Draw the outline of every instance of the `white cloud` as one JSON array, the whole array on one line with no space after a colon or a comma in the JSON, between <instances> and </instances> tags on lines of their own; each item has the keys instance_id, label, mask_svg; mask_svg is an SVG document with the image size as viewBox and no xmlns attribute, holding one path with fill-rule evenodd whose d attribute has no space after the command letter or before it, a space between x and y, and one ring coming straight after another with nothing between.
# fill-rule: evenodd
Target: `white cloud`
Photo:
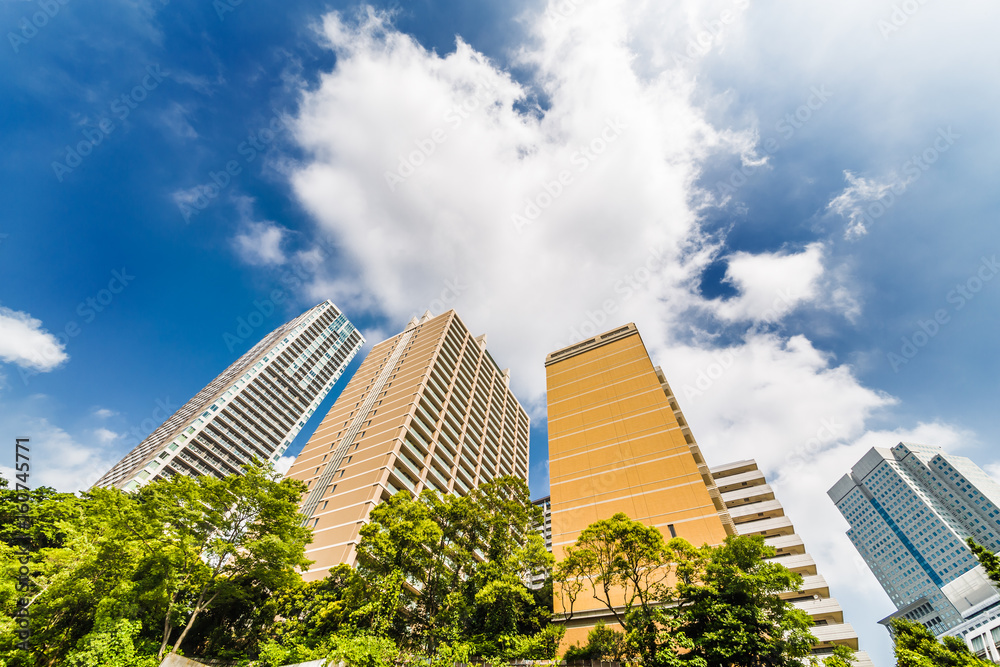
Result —
<instances>
[{"instance_id":1,"label":"white cloud","mask_svg":"<svg viewBox=\"0 0 1000 667\"><path fill-rule=\"evenodd\" d=\"M238 253L243 260L249 264L256 265L279 265L285 263L287 259L281 247L284 238L287 231L284 227L267 221L261 222L250 221L244 224L244 231L235 237L234 242Z\"/></svg>"},{"instance_id":2,"label":"white cloud","mask_svg":"<svg viewBox=\"0 0 1000 667\"><path fill-rule=\"evenodd\" d=\"M251 265L281 265L287 262L287 258L282 248L283 243L289 233L288 229L271 221L254 221L253 209L254 199L247 197L237 197L234 202L240 215L242 231L236 235L233 241L235 249L242 260ZM298 253L297 258L307 265L310 253Z\"/></svg>"},{"instance_id":3,"label":"white cloud","mask_svg":"<svg viewBox=\"0 0 1000 667\"><path fill-rule=\"evenodd\" d=\"M824 274L823 259L824 251L822 243L812 243L799 253L782 252L754 254L739 252L729 256L725 279L739 291L738 296L729 299L712 301L711 305L718 316L727 321L747 321L774 322L781 319L801 304L815 300L820 294L820 280Z\"/></svg>"},{"instance_id":4,"label":"white cloud","mask_svg":"<svg viewBox=\"0 0 1000 667\"><path fill-rule=\"evenodd\" d=\"M109 443L121 437L121 435L106 428L99 428L94 430L94 434L101 443Z\"/></svg>"},{"instance_id":5,"label":"white cloud","mask_svg":"<svg viewBox=\"0 0 1000 667\"><path fill-rule=\"evenodd\" d=\"M284 475L288 471L295 460L296 456L282 456L275 462L274 466L277 473Z\"/></svg>"},{"instance_id":6,"label":"white cloud","mask_svg":"<svg viewBox=\"0 0 1000 667\"><path fill-rule=\"evenodd\" d=\"M849 171L845 171L844 175L848 184L846 188L830 201L827 209L844 217L848 222L845 232L845 238L856 238L868 233L868 227L876 217L880 217L891 203L888 197L902 194L906 189L910 181L891 174L879 180L869 179L856 175Z\"/></svg>"},{"instance_id":7,"label":"white cloud","mask_svg":"<svg viewBox=\"0 0 1000 667\"><path fill-rule=\"evenodd\" d=\"M207 200L204 185L197 185L190 188L175 191L171 196L175 204L183 211L189 209L195 209L199 210L205 208ZM186 222L190 221L190 217L185 217Z\"/></svg>"},{"instance_id":8,"label":"white cloud","mask_svg":"<svg viewBox=\"0 0 1000 667\"><path fill-rule=\"evenodd\" d=\"M106 408L99 408L94 411L94 415L102 419L106 419L116 415L119 413Z\"/></svg>"},{"instance_id":9,"label":"white cloud","mask_svg":"<svg viewBox=\"0 0 1000 667\"><path fill-rule=\"evenodd\" d=\"M688 285L703 266L703 244L690 201L700 159L716 151L743 152L746 136L716 131L692 102L690 83L665 74L649 79L638 77L625 42L635 24L616 5L580 5L564 22L539 24L538 47L522 51L550 105L544 113L530 104L532 92L460 40L454 53L441 57L394 30L381 17L371 14L352 25L335 13L325 18L325 33L339 57L336 68L315 91L305 92L294 134L310 157L291 179L299 199L344 250L345 261L317 281L337 303L389 315L401 323L439 297L449 281L460 281L466 288L450 303L476 332L489 330L491 348L501 364L514 366L522 393L537 397L545 388L539 359L580 332L630 319L656 323L663 310L661 299L669 292L674 309L685 309L692 299Z\"/></svg>"},{"instance_id":10,"label":"white cloud","mask_svg":"<svg viewBox=\"0 0 1000 667\"><path fill-rule=\"evenodd\" d=\"M199 136L197 132L191 125L187 119L189 111L185 106L174 101L161 115L161 119L163 126L167 129L175 136L187 139L194 139Z\"/></svg>"},{"instance_id":11,"label":"white cloud","mask_svg":"<svg viewBox=\"0 0 1000 667\"><path fill-rule=\"evenodd\" d=\"M54 336L42 327L42 322L27 313L13 310L0 306L0 360L18 365L22 368L45 372L52 370L70 358L65 351L65 345Z\"/></svg>"},{"instance_id":12,"label":"white cloud","mask_svg":"<svg viewBox=\"0 0 1000 667\"><path fill-rule=\"evenodd\" d=\"M111 453L82 443L61 428L50 423L47 419L12 414L0 419L0 423L6 422L4 430L17 433L30 438L30 443L32 462L30 484L32 488L49 486L63 492L73 492L87 489L112 467L118 458ZM12 468L0 466L0 473L10 481L15 474Z\"/></svg>"}]
</instances>

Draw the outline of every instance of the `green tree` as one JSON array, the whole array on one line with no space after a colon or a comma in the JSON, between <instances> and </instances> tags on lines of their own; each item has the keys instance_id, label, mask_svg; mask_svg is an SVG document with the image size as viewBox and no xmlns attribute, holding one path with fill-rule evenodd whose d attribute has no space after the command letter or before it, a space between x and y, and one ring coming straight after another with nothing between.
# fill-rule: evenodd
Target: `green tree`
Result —
<instances>
[{"instance_id":1,"label":"green tree","mask_svg":"<svg viewBox=\"0 0 1000 667\"><path fill-rule=\"evenodd\" d=\"M466 496L444 495L428 490L415 498L404 490L372 510L369 523L361 529L357 572L365 588L364 603L350 614L355 626L379 636L388 636L406 648L432 655L441 651L468 651L483 657L541 657L554 652L559 629L548 629L550 601L529 590L524 583L531 573L551 564L551 558L533 527L540 519L540 509L532 505L526 483L508 476L480 486Z\"/></svg>"},{"instance_id":2,"label":"green tree","mask_svg":"<svg viewBox=\"0 0 1000 667\"><path fill-rule=\"evenodd\" d=\"M41 549L62 546L66 536L59 527L63 520L72 516L75 506L80 500L76 495L69 493L60 493L49 487L41 487L28 491L18 491L8 488L8 481L0 476L0 540L12 546L22 547L36 554ZM23 508L27 509L27 524L22 525Z\"/></svg>"},{"instance_id":3,"label":"green tree","mask_svg":"<svg viewBox=\"0 0 1000 667\"><path fill-rule=\"evenodd\" d=\"M202 613L210 609L215 602L239 598L247 589L256 588L272 593L294 582L309 562L303 552L311 537L311 532L303 526L298 504L305 487L302 482L281 478L262 466L254 465L246 468L243 475L232 475L221 479L208 476L193 478L179 476L171 480L147 485L139 495L139 516L125 518L127 528L156 550L150 556L164 571L168 597L159 656L163 657L174 627L183 628L173 645L172 651L178 650ZM159 535L158 539L149 534L154 529Z\"/></svg>"},{"instance_id":4,"label":"green tree","mask_svg":"<svg viewBox=\"0 0 1000 667\"><path fill-rule=\"evenodd\" d=\"M667 608L668 625L679 629L686 639L685 651L677 657L676 664L690 664L702 667L798 667L818 640L808 631L813 622L808 615L781 598L782 593L796 590L802 585L802 578L776 562L764 560L775 556L773 548L766 546L762 536L729 536L721 546L703 548L705 556L698 568L676 585L675 604Z\"/></svg>"},{"instance_id":5,"label":"green tree","mask_svg":"<svg viewBox=\"0 0 1000 667\"><path fill-rule=\"evenodd\" d=\"M566 621L572 618L579 595L590 593L592 597L606 607L623 630L626 641L623 657L640 660L646 664L656 664L666 644L673 644L672 636L659 630L667 618L663 614L663 604L671 599L669 579L678 563L685 563L697 553L684 540L674 540L668 545L658 529L632 520L623 513L617 513L609 519L597 521L586 528L556 567L554 579L569 590L565 598L568 602Z\"/></svg>"},{"instance_id":6,"label":"green tree","mask_svg":"<svg viewBox=\"0 0 1000 667\"><path fill-rule=\"evenodd\" d=\"M587 647L574 649L568 657L617 655L646 665L716 667L796 667L808 659L815 638L809 632L812 622L809 616L781 598L782 594L801 587L802 578L776 562L766 561L775 554L761 537L730 536L722 546L697 548L678 537L665 543L659 530L618 514L587 527L557 566L554 579L562 585L568 621L580 596L588 594L605 606L622 629L623 643L606 628L591 634ZM835 667L843 655L828 657L830 667Z\"/></svg>"},{"instance_id":7,"label":"green tree","mask_svg":"<svg viewBox=\"0 0 1000 667\"><path fill-rule=\"evenodd\" d=\"M311 533L302 526L297 504L304 487L299 481L281 480L261 466L250 466L244 474L223 479L179 477L157 481L132 494L97 488L79 498L50 495L38 501L62 504L52 510L53 520L40 515L44 531L32 539L49 544L39 549L32 573L36 591L31 612L36 621L31 640L32 656L24 665L65 664L71 655L99 655L101 650L119 651L128 632L134 631L137 656L153 647L153 656L164 654L174 634L173 651L190 639L198 649L227 632L230 644L251 626L265 621L246 609L300 578L296 571L308 564L303 551ZM0 657L10 661L16 654L12 633L0 634ZM217 608L233 615L216 614L213 627L198 631L199 619ZM122 625L122 619L137 622L138 626Z\"/></svg>"},{"instance_id":8,"label":"green tree","mask_svg":"<svg viewBox=\"0 0 1000 667\"><path fill-rule=\"evenodd\" d=\"M985 570L995 586L1000 587L1000 560L994 552L979 544L971 536L967 540L967 544Z\"/></svg>"},{"instance_id":9,"label":"green tree","mask_svg":"<svg viewBox=\"0 0 1000 667\"><path fill-rule=\"evenodd\" d=\"M969 649L962 639L955 637L946 637L940 642L924 625L904 619L897 618L890 621L894 639L897 667L986 667L994 663L977 658Z\"/></svg>"},{"instance_id":10,"label":"green tree","mask_svg":"<svg viewBox=\"0 0 1000 667\"><path fill-rule=\"evenodd\" d=\"M262 641L261 655L265 665L283 665L325 657L331 648L330 639L336 635L344 635L359 632L352 618L352 613L365 604L363 583L353 568L344 563L331 570L326 579L309 582L298 581L280 591L267 602L261 612L262 619L279 619L271 625L260 624L266 634Z\"/></svg>"},{"instance_id":11,"label":"green tree","mask_svg":"<svg viewBox=\"0 0 1000 667\"><path fill-rule=\"evenodd\" d=\"M620 662L626 655L626 644L624 634L607 627L604 621L598 621L595 626L588 634L588 643L582 647L578 645L571 646L566 652L563 659L568 662L597 660Z\"/></svg>"},{"instance_id":12,"label":"green tree","mask_svg":"<svg viewBox=\"0 0 1000 667\"><path fill-rule=\"evenodd\" d=\"M160 661L150 652L156 647L149 645L146 651L136 647L136 640L141 628L141 622L119 619L117 621L98 627L79 641L77 648L68 655L63 663L67 667L156 667Z\"/></svg>"}]
</instances>

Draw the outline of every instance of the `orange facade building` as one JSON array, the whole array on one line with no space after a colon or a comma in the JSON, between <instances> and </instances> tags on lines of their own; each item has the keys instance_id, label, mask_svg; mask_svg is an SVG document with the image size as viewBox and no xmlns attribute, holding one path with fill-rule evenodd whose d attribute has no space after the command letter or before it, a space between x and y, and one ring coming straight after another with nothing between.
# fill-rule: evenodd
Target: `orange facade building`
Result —
<instances>
[{"instance_id":1,"label":"orange facade building","mask_svg":"<svg viewBox=\"0 0 1000 667\"><path fill-rule=\"evenodd\" d=\"M665 537L680 536L695 545L720 543L735 530L699 449L661 372L653 365L635 325L630 324L552 353L546 358L552 538L553 552L557 560L589 524L620 512L661 530ZM600 619L608 620L609 613L603 604L583 593L576 602L563 645L586 642L586 633ZM557 589L554 609L557 615L565 612Z\"/></svg>"},{"instance_id":2,"label":"orange facade building","mask_svg":"<svg viewBox=\"0 0 1000 667\"><path fill-rule=\"evenodd\" d=\"M304 576L309 581L325 577L330 569L341 563L354 564L359 533L374 506L403 488L417 494L428 488L444 493L464 494L477 485L503 475L514 475L527 480L530 424L527 414L511 392L509 372L500 369L486 349L486 335L473 337L453 310L434 317L429 314L413 319L401 334L375 345L286 475L309 484L302 510L315 536L305 555L315 562Z\"/></svg>"},{"instance_id":3,"label":"orange facade building","mask_svg":"<svg viewBox=\"0 0 1000 667\"><path fill-rule=\"evenodd\" d=\"M754 460L747 460L709 468L661 369L654 367L634 323L619 328L551 353L547 358L548 414L552 551L558 561L588 525L621 512L645 524L659 528L665 539L680 536L696 546L721 544L728 535L760 535L776 550L775 560L804 577L802 590L786 592L783 597L810 615L816 624L814 654L822 657L839 644L858 649L858 639L805 548ZM587 634L599 620L615 625L605 605L591 596L586 587L575 602L561 650L575 643L587 644ZM554 602L557 621L567 613L557 585ZM857 653L857 667L873 667L866 653Z\"/></svg>"}]
</instances>

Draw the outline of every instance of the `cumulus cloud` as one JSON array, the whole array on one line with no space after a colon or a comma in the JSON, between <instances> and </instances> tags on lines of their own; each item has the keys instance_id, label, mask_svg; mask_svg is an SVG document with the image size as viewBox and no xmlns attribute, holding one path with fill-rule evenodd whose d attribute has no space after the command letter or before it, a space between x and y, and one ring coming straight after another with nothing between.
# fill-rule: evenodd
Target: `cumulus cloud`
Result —
<instances>
[{"instance_id":1,"label":"cumulus cloud","mask_svg":"<svg viewBox=\"0 0 1000 667\"><path fill-rule=\"evenodd\" d=\"M305 92L294 134L309 156L291 178L300 201L345 250L345 263L316 283L339 291L328 294L352 310L367 309L401 322L437 300L451 283L463 286L448 301L477 332L489 330L491 347L502 365L517 366L520 390L536 398L545 390L540 360L550 350L621 321L644 319L653 328L663 314L690 306L691 284L706 260L705 245L691 201L701 158L716 152L743 153L747 137L713 128L693 101L690 83L664 72L650 79L635 72L629 42L636 19L613 2L582 5L562 20L538 22L535 46L523 48L519 59L535 72L532 88L524 85L459 39L454 52L442 57L393 29L384 16L370 11L351 22L337 13L326 16L323 32L338 55L337 66L315 91ZM549 102L544 111L531 101L541 92ZM661 300L669 292L673 302L665 310ZM350 285L364 284L359 295Z\"/></svg>"},{"instance_id":2,"label":"cumulus cloud","mask_svg":"<svg viewBox=\"0 0 1000 667\"><path fill-rule=\"evenodd\" d=\"M274 466L277 473L284 475L288 471L295 460L296 456L282 456L275 462Z\"/></svg>"},{"instance_id":3,"label":"cumulus cloud","mask_svg":"<svg viewBox=\"0 0 1000 667\"><path fill-rule=\"evenodd\" d=\"M245 262L255 265L279 265L286 262L286 257L281 246L287 230L279 225L268 221L260 222L251 221L245 224L244 231L235 237L234 242L238 253Z\"/></svg>"},{"instance_id":4,"label":"cumulus cloud","mask_svg":"<svg viewBox=\"0 0 1000 667\"><path fill-rule=\"evenodd\" d=\"M18 365L22 368L45 372L52 370L70 358L65 351L65 345L52 334L43 328L42 322L27 313L0 306L0 360Z\"/></svg>"},{"instance_id":5,"label":"cumulus cloud","mask_svg":"<svg viewBox=\"0 0 1000 667\"><path fill-rule=\"evenodd\" d=\"M275 266L285 264L288 260L282 246L289 232L287 228L269 220L259 221L253 219L253 199L246 197L238 197L235 203L241 219L241 230L233 239L234 246L240 258L248 264L261 266L268 265ZM304 264L308 264L308 252L297 256Z\"/></svg>"},{"instance_id":6,"label":"cumulus cloud","mask_svg":"<svg viewBox=\"0 0 1000 667\"><path fill-rule=\"evenodd\" d=\"M120 434L105 428L99 428L94 430L94 434L101 443L109 443L121 437Z\"/></svg>"},{"instance_id":7,"label":"cumulus cloud","mask_svg":"<svg viewBox=\"0 0 1000 667\"><path fill-rule=\"evenodd\" d=\"M32 487L48 486L63 492L73 492L87 489L112 467L118 459L112 453L80 441L63 429L43 418L27 417L20 414L0 417L0 423L11 427L10 432L16 432L30 438L32 459L37 462L32 468L31 475ZM14 469L0 465L0 473L9 480L14 478Z\"/></svg>"},{"instance_id":8,"label":"cumulus cloud","mask_svg":"<svg viewBox=\"0 0 1000 667\"><path fill-rule=\"evenodd\" d=\"M865 178L845 170L844 175L848 186L828 203L828 210L840 215L848 221L845 231L845 238L856 238L866 234L874 216L879 217L892 202L895 196L904 193L910 181L891 174L879 180Z\"/></svg>"},{"instance_id":9,"label":"cumulus cloud","mask_svg":"<svg viewBox=\"0 0 1000 667\"><path fill-rule=\"evenodd\" d=\"M824 276L823 255L823 244L814 242L798 253L781 252L754 254L743 252L735 253L729 257L725 280L737 289L738 296L711 302L715 312L722 319L732 321L745 321L776 322L803 303L813 301L820 293L820 279Z\"/></svg>"},{"instance_id":10,"label":"cumulus cloud","mask_svg":"<svg viewBox=\"0 0 1000 667\"><path fill-rule=\"evenodd\" d=\"M106 408L99 408L94 411L94 415L102 419L106 419L116 415L119 413Z\"/></svg>"}]
</instances>

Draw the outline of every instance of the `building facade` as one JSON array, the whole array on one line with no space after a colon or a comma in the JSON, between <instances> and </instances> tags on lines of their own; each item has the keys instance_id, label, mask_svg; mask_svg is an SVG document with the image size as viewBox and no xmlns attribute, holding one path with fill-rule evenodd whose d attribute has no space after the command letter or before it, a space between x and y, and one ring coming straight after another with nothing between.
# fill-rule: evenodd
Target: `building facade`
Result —
<instances>
[{"instance_id":1,"label":"building facade","mask_svg":"<svg viewBox=\"0 0 1000 667\"><path fill-rule=\"evenodd\" d=\"M499 368L486 348L486 335L474 337L453 310L434 317L428 313L412 320L401 334L375 345L286 475L305 482L309 488L301 509L315 537L306 554L314 563L305 575L306 580L321 579L339 563L355 564L359 531L374 506L403 488L417 495L426 488L445 493L467 494L475 486L507 474L528 480L529 417L511 391L509 372Z\"/></svg>"},{"instance_id":2,"label":"building facade","mask_svg":"<svg viewBox=\"0 0 1000 667\"><path fill-rule=\"evenodd\" d=\"M718 544L735 531L696 442L663 388L662 375L655 369L635 326L630 324L549 354L546 360L552 547L557 562L589 524L622 512L634 520L659 528L666 538L679 535L694 544ZM599 621L614 621L606 607L588 595L580 595L571 611L556 585L553 609L558 618L572 611L563 645L586 644L588 631Z\"/></svg>"},{"instance_id":3,"label":"building facade","mask_svg":"<svg viewBox=\"0 0 1000 667\"><path fill-rule=\"evenodd\" d=\"M241 473L242 467L254 460L273 462L279 458L335 384L364 343L364 337L331 301L325 301L271 332L185 404L141 442L94 485L134 490L152 480L177 474L226 476Z\"/></svg>"},{"instance_id":4,"label":"building facade","mask_svg":"<svg viewBox=\"0 0 1000 667\"><path fill-rule=\"evenodd\" d=\"M846 533L899 611L881 622L886 625L896 615L922 623L939 636L947 634L966 635L998 615L1000 597L964 541L970 537L994 552L1000 551L1000 486L968 458L948 454L938 447L901 442L891 449L873 448L827 492L851 527Z\"/></svg>"},{"instance_id":5,"label":"building facade","mask_svg":"<svg viewBox=\"0 0 1000 667\"><path fill-rule=\"evenodd\" d=\"M634 324L627 325L554 352L547 357L551 524L552 548L557 561L588 525L622 511L632 519L660 529L666 539L680 536L696 546L721 544L728 535L760 534L777 550L776 560L804 576L804 589L787 593L785 597L812 615L817 624L815 653L822 656L838 644L858 649L858 639L830 592L754 461L743 461L710 469L662 370L654 366ZM586 595L578 596L562 645L586 644L588 631L600 620L614 626L613 617L604 605ZM568 610L557 585L554 595L555 618L566 618ZM858 653L858 666L872 665L867 655Z\"/></svg>"}]
</instances>

